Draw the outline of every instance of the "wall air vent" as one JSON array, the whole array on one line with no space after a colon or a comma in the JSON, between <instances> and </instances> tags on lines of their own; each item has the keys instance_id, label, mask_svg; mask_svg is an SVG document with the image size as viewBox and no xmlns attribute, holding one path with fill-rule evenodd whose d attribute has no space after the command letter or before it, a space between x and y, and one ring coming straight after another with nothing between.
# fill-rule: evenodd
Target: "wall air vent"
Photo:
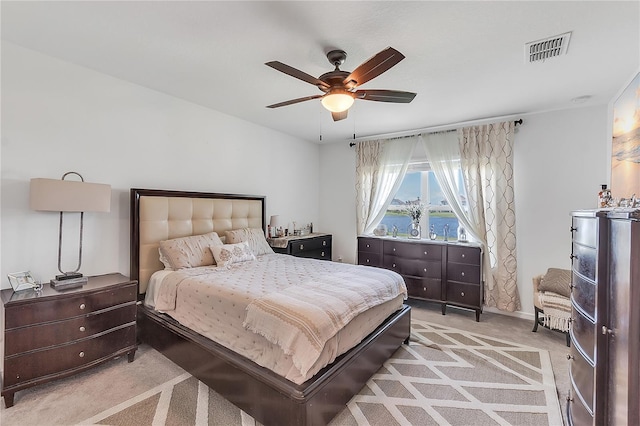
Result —
<instances>
[{"instance_id":1,"label":"wall air vent","mask_svg":"<svg viewBox=\"0 0 640 426\"><path fill-rule=\"evenodd\" d=\"M571 34L571 31L563 34L536 41L525 44L525 62L533 63L534 62L544 61L550 58L566 54Z\"/></svg>"}]
</instances>

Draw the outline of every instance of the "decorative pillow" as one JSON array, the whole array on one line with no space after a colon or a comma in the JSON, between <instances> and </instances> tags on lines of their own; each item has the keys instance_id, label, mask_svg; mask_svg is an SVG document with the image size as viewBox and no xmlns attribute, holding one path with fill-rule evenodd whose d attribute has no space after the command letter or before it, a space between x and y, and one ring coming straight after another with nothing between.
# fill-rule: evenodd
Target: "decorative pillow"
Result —
<instances>
[{"instance_id":1,"label":"decorative pillow","mask_svg":"<svg viewBox=\"0 0 640 426\"><path fill-rule=\"evenodd\" d=\"M241 229L238 229L225 232L225 241L227 244L231 244L243 242L247 242L253 253L257 256L274 253L274 252L266 240L265 235L263 230L259 228L245 228Z\"/></svg>"},{"instance_id":2,"label":"decorative pillow","mask_svg":"<svg viewBox=\"0 0 640 426\"><path fill-rule=\"evenodd\" d=\"M550 291L562 295L566 297L570 297L571 270L569 270L554 268L549 268L543 277L538 287L539 291Z\"/></svg>"},{"instance_id":3,"label":"decorative pillow","mask_svg":"<svg viewBox=\"0 0 640 426\"><path fill-rule=\"evenodd\" d=\"M225 244L221 246L214 246L210 247L211 252L218 266L221 267L229 266L234 263L244 262L245 261L256 260L255 256L251 250L247 242L240 242L242 243L229 244Z\"/></svg>"},{"instance_id":4,"label":"decorative pillow","mask_svg":"<svg viewBox=\"0 0 640 426\"><path fill-rule=\"evenodd\" d=\"M215 231L210 233L161 241L159 246L160 254L160 259L163 263L167 262L171 269L175 270L194 267L214 265L215 263L213 256L209 247L213 246L224 245Z\"/></svg>"}]
</instances>

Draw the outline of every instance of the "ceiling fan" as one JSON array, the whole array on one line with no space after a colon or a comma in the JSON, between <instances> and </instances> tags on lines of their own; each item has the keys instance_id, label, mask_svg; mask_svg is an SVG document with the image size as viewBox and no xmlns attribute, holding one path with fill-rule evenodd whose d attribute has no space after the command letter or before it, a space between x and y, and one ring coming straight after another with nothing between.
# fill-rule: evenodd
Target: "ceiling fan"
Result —
<instances>
[{"instance_id":1,"label":"ceiling fan","mask_svg":"<svg viewBox=\"0 0 640 426\"><path fill-rule=\"evenodd\" d=\"M326 73L317 78L278 61L267 62L266 65L291 76L316 86L324 93L290 100L267 106L269 108L276 108L314 99L322 98L322 105L331 112L334 121L338 121L346 118L348 110L356 99L372 101L398 103L410 103L415 97L416 93L392 90L366 89L357 89L358 87L385 72L406 57L392 47L388 47L363 63L351 72L339 70L339 66L343 64L347 56L346 52L339 50L333 50L327 53L327 58L331 64L335 66L335 70Z\"/></svg>"}]
</instances>

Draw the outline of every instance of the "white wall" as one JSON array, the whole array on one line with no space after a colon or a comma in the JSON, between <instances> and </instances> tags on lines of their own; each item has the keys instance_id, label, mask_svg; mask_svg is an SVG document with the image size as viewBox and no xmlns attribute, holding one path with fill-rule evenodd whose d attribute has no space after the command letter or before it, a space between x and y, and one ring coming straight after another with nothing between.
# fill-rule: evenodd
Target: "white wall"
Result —
<instances>
[{"instance_id":1,"label":"white wall","mask_svg":"<svg viewBox=\"0 0 640 426\"><path fill-rule=\"evenodd\" d=\"M37 279L48 280L57 273L58 214L30 211L28 206L29 180L34 177L59 178L67 171L77 171L89 182L107 183L112 186L111 213L86 213L82 272L88 275L112 272L129 273L129 189L134 187L267 195L267 215L280 214L282 219L319 223L319 146L205 108L197 105L7 43L2 42L2 53L1 264L2 288L9 287L5 274L30 269ZM65 216L63 269L74 269L77 261L77 215L70 214ZM291 151L296 153L295 161L282 163L281 158L290 158Z\"/></svg>"},{"instance_id":2,"label":"white wall","mask_svg":"<svg viewBox=\"0 0 640 426\"><path fill-rule=\"evenodd\" d=\"M516 219L518 274L518 283L522 304L521 316L529 316L533 311L531 288L531 278L551 267L570 268L571 239L570 228L570 212L576 209L595 208L598 191L602 183L608 183L607 166L609 162L607 128L607 105L583 108L528 115L523 115L524 124L517 128L514 150L514 173L516 200ZM322 146L320 154L322 183L320 194L321 215L324 231L334 233L334 260L341 255L345 262L356 263L355 198L355 151L347 142Z\"/></svg>"}]
</instances>

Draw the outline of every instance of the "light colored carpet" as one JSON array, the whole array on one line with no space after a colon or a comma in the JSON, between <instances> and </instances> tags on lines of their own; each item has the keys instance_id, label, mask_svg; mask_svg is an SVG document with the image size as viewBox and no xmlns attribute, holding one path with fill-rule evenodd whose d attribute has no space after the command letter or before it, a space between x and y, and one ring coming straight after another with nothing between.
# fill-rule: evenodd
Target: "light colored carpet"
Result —
<instances>
[{"instance_id":1,"label":"light colored carpet","mask_svg":"<svg viewBox=\"0 0 640 426\"><path fill-rule=\"evenodd\" d=\"M183 375L185 371L148 346L143 344L136 353L134 362L128 363L125 357L111 361L80 374L17 392L15 396L15 405L7 410L0 402L0 422L1 426L56 425L73 425L92 418L108 409L119 405ZM440 304L409 300L412 310L412 318L434 324L438 324L513 342L546 350L550 354L557 390L563 409L569 386L567 352L564 335L540 327L537 333L531 333L533 321L489 312L483 313L479 322L474 321L474 312L462 309L448 308L446 316L440 315ZM225 424L238 424L231 421ZM475 421L473 425L482 425Z\"/></svg>"},{"instance_id":2,"label":"light colored carpet","mask_svg":"<svg viewBox=\"0 0 640 426\"><path fill-rule=\"evenodd\" d=\"M550 359L547 351L503 340L414 319L412 323L412 336L410 345L401 347L368 382L360 392L332 422L333 426L352 425L520 425L562 424L562 419ZM144 393L81 422L81 424L119 425L255 425L253 419L212 391L196 379L185 373Z\"/></svg>"}]
</instances>

